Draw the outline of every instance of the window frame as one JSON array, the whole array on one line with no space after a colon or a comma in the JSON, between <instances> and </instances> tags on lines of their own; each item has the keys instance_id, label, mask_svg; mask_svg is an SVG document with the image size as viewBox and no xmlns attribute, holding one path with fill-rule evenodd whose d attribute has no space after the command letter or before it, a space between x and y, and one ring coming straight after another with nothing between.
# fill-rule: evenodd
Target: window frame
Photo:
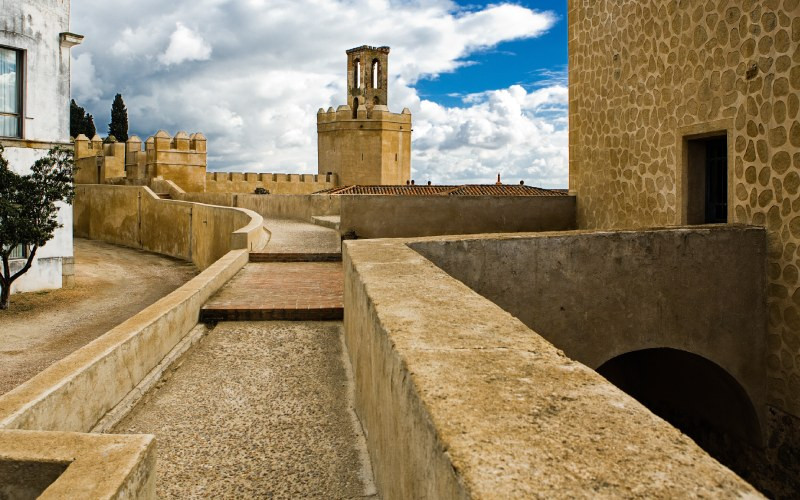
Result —
<instances>
[{"instance_id":1,"label":"window frame","mask_svg":"<svg viewBox=\"0 0 800 500\"><path fill-rule=\"evenodd\" d=\"M27 76L26 59L26 50L15 47L0 44L0 49L4 49L12 51L16 54L17 74L17 113L8 113L0 112L0 116L17 116L17 136L8 136L0 135L0 137L8 139L22 139L25 137L24 128L25 122L24 118L25 114L25 95Z\"/></svg>"},{"instance_id":2,"label":"window frame","mask_svg":"<svg viewBox=\"0 0 800 500\"><path fill-rule=\"evenodd\" d=\"M27 245L18 245L17 249L21 247L21 251L16 256L14 250L12 252L10 256L9 255L9 260L26 260L29 256L29 249Z\"/></svg>"}]
</instances>

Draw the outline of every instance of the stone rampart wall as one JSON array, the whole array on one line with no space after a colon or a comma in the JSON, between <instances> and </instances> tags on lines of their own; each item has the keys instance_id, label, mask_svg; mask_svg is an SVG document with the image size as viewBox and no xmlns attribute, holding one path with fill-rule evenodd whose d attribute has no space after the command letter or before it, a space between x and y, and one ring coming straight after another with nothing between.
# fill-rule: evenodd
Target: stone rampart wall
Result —
<instances>
[{"instance_id":1,"label":"stone rampart wall","mask_svg":"<svg viewBox=\"0 0 800 500\"><path fill-rule=\"evenodd\" d=\"M92 342L50 366L26 382L0 397L0 459L29 463L29 476L8 487L23 489L42 484L47 488L40 498L155 498L155 446L152 436L121 436L86 434L147 377L196 325L202 305L247 263L250 248L259 248L265 241L262 218L250 211L158 199L148 188L94 185L77 187L75 230L76 234L192 260L203 272L179 288ZM64 473L53 476L49 463L71 463Z\"/></svg>"},{"instance_id":2,"label":"stone rampart wall","mask_svg":"<svg viewBox=\"0 0 800 500\"><path fill-rule=\"evenodd\" d=\"M213 206L174 200L160 200L148 187L88 185L77 187L74 208L74 231L77 236L103 240L111 243L143 249L191 261L203 270L232 249L257 249L264 245L266 236L261 227L261 217L245 209Z\"/></svg>"},{"instance_id":3,"label":"stone rampart wall","mask_svg":"<svg viewBox=\"0 0 800 500\"><path fill-rule=\"evenodd\" d=\"M617 356L642 349L669 348L697 354L728 371L744 389L761 422L766 415L764 354L766 325L765 274L766 235L762 228L747 226L700 226L680 228L636 231L594 231L485 238L456 237L410 245L445 271L516 317L574 359L595 369ZM746 439L761 443L761 430L756 427Z\"/></svg>"},{"instance_id":4,"label":"stone rampart wall","mask_svg":"<svg viewBox=\"0 0 800 500\"><path fill-rule=\"evenodd\" d=\"M334 174L325 175L305 174L248 173L234 172L208 172L206 176L206 193L236 193L253 194L257 188L265 188L272 194L310 194L315 192L333 188L338 186L338 177Z\"/></svg>"},{"instance_id":5,"label":"stone rampart wall","mask_svg":"<svg viewBox=\"0 0 800 500\"><path fill-rule=\"evenodd\" d=\"M342 232L354 231L359 238L415 237L436 235L559 230L573 229L575 224L575 198L571 196L522 196L518 197L486 196L423 196L341 195L341 220L340 227Z\"/></svg>"},{"instance_id":6,"label":"stone rampart wall","mask_svg":"<svg viewBox=\"0 0 800 500\"><path fill-rule=\"evenodd\" d=\"M800 418L800 209L800 3L796 0L689 0L599 1L569 0L570 157L570 189L577 194L579 228L623 228L681 224L686 218L688 195L685 138L720 133L728 138L728 222L766 226L768 234L768 294L769 324L767 361L769 398L774 407Z\"/></svg>"},{"instance_id":7,"label":"stone rampart wall","mask_svg":"<svg viewBox=\"0 0 800 500\"><path fill-rule=\"evenodd\" d=\"M377 487L382 498L520 498L625 497L676 498L690 496L739 498L759 495L744 481L709 456L691 440L583 364L573 361L535 332L431 263L401 240L346 241L344 247L345 289L345 338L354 375L356 413L364 427Z\"/></svg>"}]
</instances>

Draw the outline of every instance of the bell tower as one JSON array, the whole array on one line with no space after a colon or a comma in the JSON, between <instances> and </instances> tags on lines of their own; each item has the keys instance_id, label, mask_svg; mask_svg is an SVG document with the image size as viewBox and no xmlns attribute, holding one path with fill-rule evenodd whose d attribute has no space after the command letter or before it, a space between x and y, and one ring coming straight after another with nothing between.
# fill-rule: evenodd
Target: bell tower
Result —
<instances>
[{"instance_id":1,"label":"bell tower","mask_svg":"<svg viewBox=\"0 0 800 500\"><path fill-rule=\"evenodd\" d=\"M345 51L347 56L347 86L348 90L347 103L357 116L357 108L365 107L370 110L376 105L388 105L388 55L391 48L384 46L378 48L365 45Z\"/></svg>"},{"instance_id":2,"label":"bell tower","mask_svg":"<svg viewBox=\"0 0 800 500\"><path fill-rule=\"evenodd\" d=\"M406 108L400 113L392 113L387 106L388 90L388 61L389 47L372 47L367 45L347 50L347 103L336 108L320 109L317 115L318 149L318 170L321 175L336 174L341 185L405 185L410 179L411 138L412 124L410 111Z\"/></svg>"}]
</instances>

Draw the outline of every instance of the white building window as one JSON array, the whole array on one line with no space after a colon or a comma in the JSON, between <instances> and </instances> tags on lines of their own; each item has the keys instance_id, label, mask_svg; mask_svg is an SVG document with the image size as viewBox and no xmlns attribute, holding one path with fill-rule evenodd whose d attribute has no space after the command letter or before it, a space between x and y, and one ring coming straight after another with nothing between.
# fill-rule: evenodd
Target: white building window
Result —
<instances>
[{"instance_id":1,"label":"white building window","mask_svg":"<svg viewBox=\"0 0 800 500\"><path fill-rule=\"evenodd\" d=\"M22 92L22 65L23 57L21 51L0 47L0 137L21 137Z\"/></svg>"},{"instance_id":2,"label":"white building window","mask_svg":"<svg viewBox=\"0 0 800 500\"><path fill-rule=\"evenodd\" d=\"M26 246L20 245L11 250L10 259L27 259L28 255Z\"/></svg>"}]
</instances>

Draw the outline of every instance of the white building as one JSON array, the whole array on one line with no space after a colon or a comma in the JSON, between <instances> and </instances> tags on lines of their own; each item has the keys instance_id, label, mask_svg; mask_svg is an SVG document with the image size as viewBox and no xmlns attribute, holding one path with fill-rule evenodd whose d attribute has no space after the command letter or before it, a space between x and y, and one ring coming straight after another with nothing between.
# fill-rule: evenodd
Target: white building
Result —
<instances>
[{"instance_id":1,"label":"white building","mask_svg":"<svg viewBox=\"0 0 800 500\"><path fill-rule=\"evenodd\" d=\"M0 143L5 147L5 156L14 172L29 173L31 165L55 145L69 146L70 48L81 42L83 37L69 33L70 0L0 0L0 119ZM61 205L58 220L64 226L57 230L53 239L38 250L31 269L14 283L11 293L57 288L73 280L72 206ZM18 258L12 265L12 273L22 267L27 250L21 248L15 253Z\"/></svg>"}]
</instances>

